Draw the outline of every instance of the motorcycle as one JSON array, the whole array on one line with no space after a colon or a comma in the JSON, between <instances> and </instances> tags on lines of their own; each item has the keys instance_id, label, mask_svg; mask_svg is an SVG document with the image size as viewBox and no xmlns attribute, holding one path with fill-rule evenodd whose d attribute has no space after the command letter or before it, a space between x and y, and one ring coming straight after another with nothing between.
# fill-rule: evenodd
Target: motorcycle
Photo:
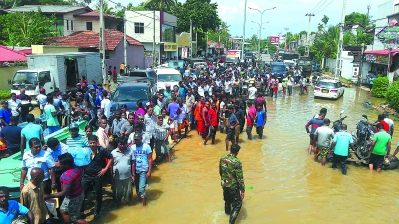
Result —
<instances>
[{"instance_id":1,"label":"motorcycle","mask_svg":"<svg viewBox=\"0 0 399 224\"><path fill-rule=\"evenodd\" d=\"M344 119L348 117L347 116L343 117L342 118L342 113L343 115L344 111L343 109L340 113L340 119L333 122L333 127L334 133L341 131L341 126Z\"/></svg>"},{"instance_id":2,"label":"motorcycle","mask_svg":"<svg viewBox=\"0 0 399 224\"><path fill-rule=\"evenodd\" d=\"M352 134L354 142L355 147L354 145L355 152L358 158L361 159L368 159L370 156L369 151L371 148L371 141L376 130L374 126L368 122L368 118L367 115L361 115L367 120L360 120L357 124L356 130L356 135Z\"/></svg>"}]
</instances>

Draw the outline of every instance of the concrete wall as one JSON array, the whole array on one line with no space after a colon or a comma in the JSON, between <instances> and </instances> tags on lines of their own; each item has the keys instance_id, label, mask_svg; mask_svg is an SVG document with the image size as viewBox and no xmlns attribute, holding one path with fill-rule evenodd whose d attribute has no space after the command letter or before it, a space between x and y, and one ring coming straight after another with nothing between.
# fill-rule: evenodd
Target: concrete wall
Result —
<instances>
[{"instance_id":1,"label":"concrete wall","mask_svg":"<svg viewBox=\"0 0 399 224\"><path fill-rule=\"evenodd\" d=\"M78 22L76 22L76 17L74 17L75 14L79 14L87 12L85 9L80 9L66 14L65 13L63 17L64 21L64 36L67 36L77 31L81 31L82 29L82 25ZM71 21L73 21L73 30L71 26L71 25ZM84 25L84 30L86 29L86 25Z\"/></svg>"},{"instance_id":2,"label":"concrete wall","mask_svg":"<svg viewBox=\"0 0 399 224\"><path fill-rule=\"evenodd\" d=\"M143 43L146 42L152 42L153 38L154 31L153 27L154 23L153 11L126 11L125 14L127 22L126 30L126 34L131 37ZM160 28L161 30L160 21L160 11L155 11L155 41L157 45L160 41ZM135 28L134 23L144 23L144 32L143 34L137 33L135 33ZM151 50L152 48L150 49L146 48L147 50Z\"/></svg>"},{"instance_id":3,"label":"concrete wall","mask_svg":"<svg viewBox=\"0 0 399 224\"><path fill-rule=\"evenodd\" d=\"M380 18L385 18L389 15L393 14L394 0L390 0L378 6L378 12L376 18L382 20L377 20L376 23L375 34L376 34L382 30L388 23L388 19L382 19ZM377 37L374 37L374 42L372 45L368 45L367 48L367 50L379 50L384 49L384 45L379 41Z\"/></svg>"},{"instance_id":4,"label":"concrete wall","mask_svg":"<svg viewBox=\"0 0 399 224\"><path fill-rule=\"evenodd\" d=\"M12 79L12 78L16 72L16 71L26 69L28 68L26 67L20 66L22 67L1 67L0 70L0 76L2 81L0 83L0 90L9 90L10 88L8 85L8 84L7 80Z\"/></svg>"},{"instance_id":5,"label":"concrete wall","mask_svg":"<svg viewBox=\"0 0 399 224\"><path fill-rule=\"evenodd\" d=\"M353 65L352 60L353 62L353 56L349 56L348 53L350 52L346 51L344 51L342 52L341 63L341 76L344 78L351 80L352 78L353 69ZM327 66L330 68L330 72L334 72L335 74L336 60L336 59L327 58L325 66Z\"/></svg>"},{"instance_id":6,"label":"concrete wall","mask_svg":"<svg viewBox=\"0 0 399 224\"><path fill-rule=\"evenodd\" d=\"M145 69L146 67L144 55L144 48L141 46L135 46L127 44L127 64L132 68L138 65L140 69ZM109 57L109 59L106 59L106 69L110 66L115 67L113 66L117 67L117 71L119 74L119 67L122 62L124 62L124 58L123 41L121 41L117 46L114 51L110 52Z\"/></svg>"},{"instance_id":7,"label":"concrete wall","mask_svg":"<svg viewBox=\"0 0 399 224\"><path fill-rule=\"evenodd\" d=\"M41 45L32 45L32 54L37 54L52 53L56 53L73 52L79 52L79 48L78 47L62 46Z\"/></svg>"}]
</instances>

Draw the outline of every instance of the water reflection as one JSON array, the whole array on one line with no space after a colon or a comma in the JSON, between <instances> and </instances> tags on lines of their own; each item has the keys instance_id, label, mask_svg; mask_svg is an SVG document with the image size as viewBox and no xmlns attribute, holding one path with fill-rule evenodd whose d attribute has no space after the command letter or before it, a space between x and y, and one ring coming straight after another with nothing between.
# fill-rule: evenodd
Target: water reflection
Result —
<instances>
[{"instance_id":1,"label":"water reflection","mask_svg":"<svg viewBox=\"0 0 399 224\"><path fill-rule=\"evenodd\" d=\"M355 89L346 89L344 97L335 101L329 100L313 99L312 94L280 99L268 99L268 121L265 129L266 139L249 141L244 133L240 138L242 149L238 156L243 164L245 184L253 189L247 189L242 210L236 223L342 223L346 222L359 223L379 223L399 221L396 212L399 200L398 195L399 187L397 183L398 170L384 171L380 174L371 174L364 165L348 164L348 176L343 176L339 170L332 170L330 162L324 168L318 163L313 162L313 157L307 156L308 138L304 126L307 121L323 107L328 109L327 117L333 121L339 118L339 111L344 110L347 117L344 122L348 125L348 131L354 131L357 123L365 113L374 121L377 116L377 112L363 106L364 101L370 101L368 92ZM192 131L191 138L181 141L175 148L175 161L170 164L161 164L154 170L153 177L149 178L148 205L145 209L139 203L135 194L134 205L111 211L101 220L94 223L142 223L146 222L157 223L228 223L228 217L224 213L222 193L218 171L218 160L224 153L224 134L217 134L218 141L217 145L202 146L201 139ZM398 131L396 131L393 140L393 146L398 140ZM372 99L372 103L381 103L381 100Z\"/></svg>"}]
</instances>

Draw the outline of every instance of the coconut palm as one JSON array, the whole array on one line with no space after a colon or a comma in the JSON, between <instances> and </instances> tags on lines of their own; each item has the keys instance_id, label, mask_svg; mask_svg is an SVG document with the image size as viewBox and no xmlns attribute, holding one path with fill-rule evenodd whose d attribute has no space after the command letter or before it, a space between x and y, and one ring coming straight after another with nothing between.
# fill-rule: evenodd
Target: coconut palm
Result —
<instances>
[{"instance_id":1,"label":"coconut palm","mask_svg":"<svg viewBox=\"0 0 399 224\"><path fill-rule=\"evenodd\" d=\"M147 7L156 9L161 11L165 11L165 10L170 8L172 6L177 3L177 0L147 0L146 4L145 4Z\"/></svg>"}]
</instances>

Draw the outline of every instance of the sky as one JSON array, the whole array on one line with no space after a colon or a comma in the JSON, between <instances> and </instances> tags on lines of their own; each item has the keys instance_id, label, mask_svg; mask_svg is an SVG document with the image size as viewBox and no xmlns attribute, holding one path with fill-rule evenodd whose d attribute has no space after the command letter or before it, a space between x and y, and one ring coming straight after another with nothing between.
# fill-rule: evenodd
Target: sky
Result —
<instances>
[{"instance_id":1,"label":"sky","mask_svg":"<svg viewBox=\"0 0 399 224\"><path fill-rule=\"evenodd\" d=\"M286 33L285 28L288 28L288 32L297 33L303 30L307 31L309 19L304 14L311 13L316 15L311 17L310 27L310 31L317 31L317 26L325 14L329 17L329 25L336 25L341 21L343 0L247 0L247 8L249 7L261 10L269 9L275 7L275 9L269 10L263 14L262 37L271 36ZM244 0L211 0L218 3L218 10L220 18L228 24L230 32L232 36L243 36L244 12ZM377 19L378 6L390 0L347 0L346 9L346 15L355 12L367 13L367 6L370 5L370 14L373 19ZM253 22L260 23L260 12L251 9L247 9L246 18L246 38L259 33L259 25ZM131 0L113 0L119 2L123 5L127 5ZM138 0L137 3L146 0ZM178 1L183 2L186 0L179 0Z\"/></svg>"}]
</instances>

